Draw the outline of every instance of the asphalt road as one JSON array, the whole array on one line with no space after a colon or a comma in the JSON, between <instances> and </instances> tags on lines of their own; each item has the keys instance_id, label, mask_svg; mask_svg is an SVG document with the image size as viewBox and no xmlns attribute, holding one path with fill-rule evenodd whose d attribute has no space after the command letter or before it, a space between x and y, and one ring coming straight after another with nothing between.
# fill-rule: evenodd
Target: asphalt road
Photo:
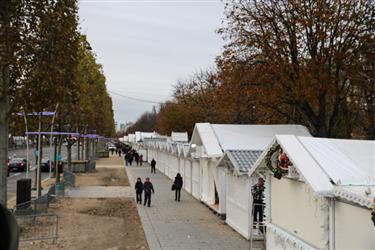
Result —
<instances>
[{"instance_id":1,"label":"asphalt road","mask_svg":"<svg viewBox=\"0 0 375 250\"><path fill-rule=\"evenodd\" d=\"M7 192L8 200L12 198L16 195L17 180L27 177L25 172L11 172L9 177L7 177ZM36 173L36 168L34 152L34 148L29 148L29 159L30 167L29 176L32 180L32 186L34 186L35 177ZM9 150L9 156L12 157L23 158L27 158L27 153L26 149L18 149L14 150ZM62 146L62 157L65 161L67 157L67 150L65 146ZM49 158L49 147L43 147L43 156ZM72 159L77 159L77 150L74 145L72 148ZM42 172L41 177L42 181L49 177L49 172Z\"/></svg>"}]
</instances>

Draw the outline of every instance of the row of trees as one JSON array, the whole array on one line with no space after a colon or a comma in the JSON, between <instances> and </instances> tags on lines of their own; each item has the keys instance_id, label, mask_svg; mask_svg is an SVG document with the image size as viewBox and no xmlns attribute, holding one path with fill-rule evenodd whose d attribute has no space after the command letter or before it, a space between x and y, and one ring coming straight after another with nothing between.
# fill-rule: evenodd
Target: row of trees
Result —
<instances>
[{"instance_id":1,"label":"row of trees","mask_svg":"<svg viewBox=\"0 0 375 250\"><path fill-rule=\"evenodd\" d=\"M2 186L6 185L7 159L7 141L9 130L14 134L24 135L23 117L12 116L12 113L21 111L26 112L55 111L58 106L54 131L75 131L83 133L96 133L108 136L113 136L115 132L112 105L112 101L106 89L105 78L101 65L96 62L95 56L85 36L80 33L78 19L78 4L76 0L0 0L0 166L0 182ZM29 122L29 130L34 132L37 128L38 120L30 117ZM50 118L43 118L43 130L50 130L51 122ZM1 187L0 202L6 203L6 191Z\"/></svg>"},{"instance_id":2,"label":"row of trees","mask_svg":"<svg viewBox=\"0 0 375 250\"><path fill-rule=\"evenodd\" d=\"M226 41L223 53L217 58L216 70L196 73L189 80L175 84L174 98L160 107L153 129L169 134L172 130L188 131L191 133L195 122L205 121L219 123L296 123L306 125L315 136L339 138L362 138L375 139L375 0L358 0L320 0L297 1L289 0L237 0L225 2L225 16L222 27L218 31Z\"/></svg>"}]
</instances>

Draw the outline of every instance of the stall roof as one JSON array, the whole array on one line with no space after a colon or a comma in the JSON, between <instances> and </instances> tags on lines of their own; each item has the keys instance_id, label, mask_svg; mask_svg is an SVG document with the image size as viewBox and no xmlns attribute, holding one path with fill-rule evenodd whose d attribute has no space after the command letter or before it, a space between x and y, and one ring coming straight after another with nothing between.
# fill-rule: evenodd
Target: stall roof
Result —
<instances>
[{"instance_id":1,"label":"stall roof","mask_svg":"<svg viewBox=\"0 0 375 250\"><path fill-rule=\"evenodd\" d=\"M191 144L203 145L204 148L208 157L218 157L222 156L223 153L216 136L212 127L210 123L196 123L195 126L192 137Z\"/></svg>"},{"instance_id":2,"label":"stall roof","mask_svg":"<svg viewBox=\"0 0 375 250\"><path fill-rule=\"evenodd\" d=\"M228 150L224 153L229 159L234 167L238 173L239 174L244 174L249 172L249 171L262 153L262 151L260 150Z\"/></svg>"},{"instance_id":3,"label":"stall roof","mask_svg":"<svg viewBox=\"0 0 375 250\"><path fill-rule=\"evenodd\" d=\"M258 150L264 150L272 140L276 134L292 134L296 135L311 136L307 128L301 125L244 125L212 124L212 127L218 139L220 145L223 150L235 149Z\"/></svg>"},{"instance_id":4,"label":"stall roof","mask_svg":"<svg viewBox=\"0 0 375 250\"><path fill-rule=\"evenodd\" d=\"M174 142L188 142L188 133L186 132L172 132L171 135L171 140Z\"/></svg>"},{"instance_id":5,"label":"stall roof","mask_svg":"<svg viewBox=\"0 0 375 250\"><path fill-rule=\"evenodd\" d=\"M375 141L355 140L330 139L324 138L318 138L298 137L298 139L302 145L302 146L306 148L312 157L320 166L330 179L337 185L375 185Z\"/></svg>"},{"instance_id":6,"label":"stall roof","mask_svg":"<svg viewBox=\"0 0 375 250\"><path fill-rule=\"evenodd\" d=\"M208 157L222 157L224 150L264 150L268 145L276 134L293 134L297 135L310 136L307 128L301 125L244 125L222 124L196 123L193 133L191 144L203 145L205 152Z\"/></svg>"}]
</instances>

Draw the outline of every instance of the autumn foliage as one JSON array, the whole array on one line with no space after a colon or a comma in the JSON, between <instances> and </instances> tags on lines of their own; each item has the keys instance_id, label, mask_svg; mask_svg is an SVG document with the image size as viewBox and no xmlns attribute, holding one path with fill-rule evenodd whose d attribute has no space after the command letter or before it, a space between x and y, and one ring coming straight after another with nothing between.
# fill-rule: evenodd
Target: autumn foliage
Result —
<instances>
[{"instance_id":1,"label":"autumn foliage","mask_svg":"<svg viewBox=\"0 0 375 250\"><path fill-rule=\"evenodd\" d=\"M166 134L172 131L187 131L191 133L195 122L266 124L273 123L294 123L306 125L314 136L348 138L354 137L375 139L375 95L374 58L375 44L375 0L353 0L342 1L338 0L306 1L282 0L239 0L225 2L225 16L222 27L218 31L226 41L223 53L217 57L216 70L196 73L189 80L175 84L174 99L161 106L154 129Z\"/></svg>"}]
</instances>

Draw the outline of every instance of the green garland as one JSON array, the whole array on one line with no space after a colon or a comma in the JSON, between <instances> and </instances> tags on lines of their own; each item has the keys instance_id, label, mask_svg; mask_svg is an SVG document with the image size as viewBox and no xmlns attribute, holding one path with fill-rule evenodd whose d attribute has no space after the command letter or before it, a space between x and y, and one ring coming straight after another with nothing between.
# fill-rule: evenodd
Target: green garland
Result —
<instances>
[{"instance_id":1,"label":"green garland","mask_svg":"<svg viewBox=\"0 0 375 250\"><path fill-rule=\"evenodd\" d=\"M265 160L267 166L274 175L275 178L280 179L281 179L282 176L288 173L288 171L286 170L284 170L277 166L278 167L273 167L272 164L271 158L273 154L279 150L281 148L279 144L274 144L269 150L266 155Z\"/></svg>"}]
</instances>

